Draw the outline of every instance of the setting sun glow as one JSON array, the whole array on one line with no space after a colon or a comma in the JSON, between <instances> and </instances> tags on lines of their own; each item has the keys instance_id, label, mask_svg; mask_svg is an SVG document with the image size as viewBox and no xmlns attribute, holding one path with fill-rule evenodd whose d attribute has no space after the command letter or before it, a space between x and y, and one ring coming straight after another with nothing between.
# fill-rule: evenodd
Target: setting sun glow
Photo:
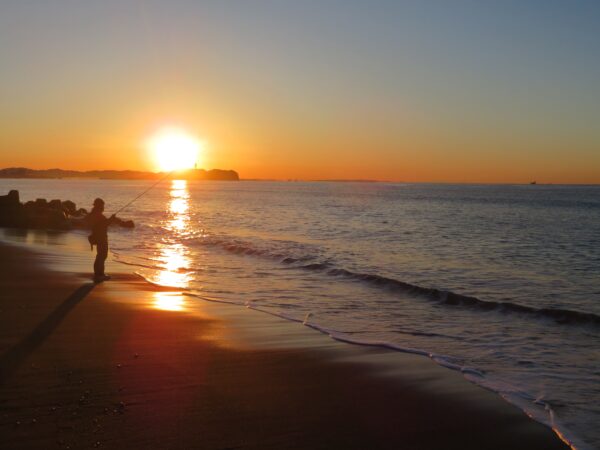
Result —
<instances>
[{"instance_id":1,"label":"setting sun glow","mask_svg":"<svg viewBox=\"0 0 600 450\"><path fill-rule=\"evenodd\" d=\"M147 146L154 160L157 170L170 172L174 170L180 170L193 168L198 161L199 152L201 147L201 142L197 139L183 130L175 128L166 128L160 130L148 140Z\"/></svg>"}]
</instances>

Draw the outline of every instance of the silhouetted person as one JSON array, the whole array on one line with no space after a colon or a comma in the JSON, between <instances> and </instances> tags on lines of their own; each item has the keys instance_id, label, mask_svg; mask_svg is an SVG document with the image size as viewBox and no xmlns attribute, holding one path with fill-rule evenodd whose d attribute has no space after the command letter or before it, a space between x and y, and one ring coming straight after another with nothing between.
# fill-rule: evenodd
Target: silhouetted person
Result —
<instances>
[{"instance_id":1,"label":"silhouetted person","mask_svg":"<svg viewBox=\"0 0 600 450\"><path fill-rule=\"evenodd\" d=\"M97 252L94 264L94 282L101 282L110 279L105 273L105 261L108 255L108 234L107 236L108 227L116 218L114 214L108 219L103 215L104 207L104 201L99 198L95 198L92 210L86 219L91 227L92 232L89 237L90 245L96 245Z\"/></svg>"}]
</instances>

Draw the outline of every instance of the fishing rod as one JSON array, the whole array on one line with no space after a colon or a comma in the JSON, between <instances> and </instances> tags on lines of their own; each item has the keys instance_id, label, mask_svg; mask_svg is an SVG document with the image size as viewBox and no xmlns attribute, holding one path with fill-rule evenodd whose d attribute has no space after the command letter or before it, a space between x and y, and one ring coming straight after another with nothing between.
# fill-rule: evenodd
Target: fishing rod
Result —
<instances>
[{"instance_id":1,"label":"fishing rod","mask_svg":"<svg viewBox=\"0 0 600 450\"><path fill-rule=\"evenodd\" d=\"M116 217L117 214L126 208L149 191L150 190L169 177L175 170L172 170L138 195L134 199L130 201L115 212L111 217ZM97 238L94 237L94 232L92 227L92 234L88 235L88 240L90 243L91 250L93 250L93 246L97 244Z\"/></svg>"},{"instance_id":2,"label":"fishing rod","mask_svg":"<svg viewBox=\"0 0 600 450\"><path fill-rule=\"evenodd\" d=\"M120 212L126 208L137 200L153 188L169 177L175 170L173 170L169 172L163 177L149 187L137 196L132 200L123 206L113 214L115 216Z\"/></svg>"}]
</instances>

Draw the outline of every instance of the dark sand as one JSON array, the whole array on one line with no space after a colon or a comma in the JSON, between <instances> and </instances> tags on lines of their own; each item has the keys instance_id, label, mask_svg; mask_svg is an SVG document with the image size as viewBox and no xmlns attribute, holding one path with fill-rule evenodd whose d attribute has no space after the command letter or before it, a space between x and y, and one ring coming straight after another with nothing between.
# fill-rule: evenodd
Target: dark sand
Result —
<instances>
[{"instance_id":1,"label":"dark sand","mask_svg":"<svg viewBox=\"0 0 600 450\"><path fill-rule=\"evenodd\" d=\"M49 271L37 263L41 256L21 248L0 246L0 449L39 448L196 448L219 449L353 448L364 449L552 449L567 448L549 428L535 422L496 395L467 382L460 374L440 367L424 357L340 343L303 326L240 307L207 302L153 287L132 275L119 275L109 282L92 287L80 276Z\"/></svg>"}]
</instances>

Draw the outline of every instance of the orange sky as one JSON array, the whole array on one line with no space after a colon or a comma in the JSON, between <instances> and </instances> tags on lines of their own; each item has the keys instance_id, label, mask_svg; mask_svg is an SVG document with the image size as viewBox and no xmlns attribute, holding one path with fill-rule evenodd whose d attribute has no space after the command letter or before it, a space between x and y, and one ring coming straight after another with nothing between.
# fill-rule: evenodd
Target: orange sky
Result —
<instances>
[{"instance_id":1,"label":"orange sky","mask_svg":"<svg viewBox=\"0 0 600 450\"><path fill-rule=\"evenodd\" d=\"M204 141L206 145L199 156L199 167L237 170L243 178L284 179L371 179L414 182L431 181L500 183L513 182L600 183L599 154L592 151L574 160L562 157L561 142L555 143L542 139L538 145L544 151L533 151L536 145L535 139L527 139L522 142L512 142L509 136L501 136L488 140L471 137L473 141L450 135L440 136L445 143L441 146L435 133L408 126L400 133L365 124L365 129L308 123L297 129L267 118L247 120L244 114L222 112L213 107L214 115L192 114L164 117L159 114L162 106L136 111L134 107L114 117L109 112L113 108L109 105L106 111L96 111L93 118L76 114L57 120L48 119L13 127L0 136L0 148L13 150L0 152L0 167L21 166L39 169L56 167L79 170L114 169L157 170L154 159L143 145L148 136L165 125L178 125Z\"/></svg>"},{"instance_id":2,"label":"orange sky","mask_svg":"<svg viewBox=\"0 0 600 450\"><path fill-rule=\"evenodd\" d=\"M543 21L536 25L499 11L473 10L471 22L464 22L462 1L452 9L427 7L400 11L390 4L378 12L368 8L336 9L334 4L313 9L291 4L251 7L182 3L137 7L113 1L87 6L58 1L50 5L0 5L0 58L10 62L0 76L0 167L156 170L153 160L142 146L147 137L166 124L183 128L207 143L198 167L237 170L242 178L291 179L370 179L408 181L509 183L513 182L600 183L600 96L594 73L600 73L600 63L587 57L598 43L587 38L598 31L595 14L582 15L577 36L550 31ZM488 30L511 24L512 36L498 35ZM562 15L546 18L554 24Z\"/></svg>"}]
</instances>

